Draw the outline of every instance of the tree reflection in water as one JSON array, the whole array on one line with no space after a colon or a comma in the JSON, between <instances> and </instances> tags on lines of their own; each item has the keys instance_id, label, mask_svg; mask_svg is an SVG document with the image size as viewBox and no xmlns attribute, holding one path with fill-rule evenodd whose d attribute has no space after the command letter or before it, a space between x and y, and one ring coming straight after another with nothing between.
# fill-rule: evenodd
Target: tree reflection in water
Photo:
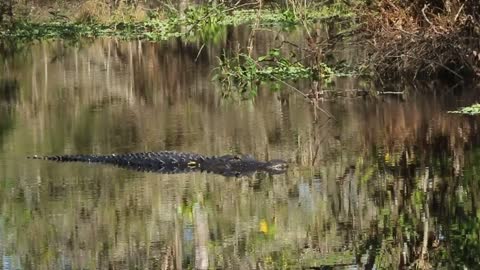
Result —
<instances>
[{"instance_id":1,"label":"tree reflection in water","mask_svg":"<svg viewBox=\"0 0 480 270\"><path fill-rule=\"evenodd\" d=\"M367 269L390 269L416 267L427 269L475 268L478 264L480 214L478 205L480 192L478 179L480 138L477 119L446 115L445 111L458 107L456 101L476 99L471 92L455 96L446 90L440 95L393 97L326 103L322 105L335 115L338 121L314 120L314 114L303 99L287 92L274 94L264 91L253 101L239 103L222 100L208 75L216 56L226 44L208 45L203 51L208 53L195 62L199 47L175 42L159 44L110 40L97 40L70 47L59 41L38 43L24 53L2 62L1 80L15 78L18 88L8 102L0 101L1 122L0 127L0 262L4 269L29 268L41 269L98 268L124 269L237 268L269 269L330 266L340 270L354 264ZM280 158L289 160L292 165L287 174L271 176L263 174L238 179L206 174L164 175L128 171L116 168L78 164L50 164L24 160L30 154L94 153L172 150L208 154L249 153L262 160ZM362 83L352 79L337 79L336 88L354 88ZM229 29L231 39L246 37L241 29ZM260 38L267 44L274 41L274 36L265 33ZM354 57L345 51L344 58Z\"/></svg>"}]
</instances>

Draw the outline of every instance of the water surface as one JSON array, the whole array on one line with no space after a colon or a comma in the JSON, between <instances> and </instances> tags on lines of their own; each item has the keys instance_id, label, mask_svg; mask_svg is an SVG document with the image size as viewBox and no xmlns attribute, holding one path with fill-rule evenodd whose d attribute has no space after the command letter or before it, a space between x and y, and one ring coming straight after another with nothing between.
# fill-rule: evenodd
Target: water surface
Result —
<instances>
[{"instance_id":1,"label":"water surface","mask_svg":"<svg viewBox=\"0 0 480 270\"><path fill-rule=\"evenodd\" d=\"M272 93L265 88L253 101L222 100L218 85L211 81L211 73L222 50L231 46L227 40L201 49L202 45L174 40L160 43L106 39L69 44L63 40L36 43L0 60L0 265L5 269L266 269L324 267L339 269L401 268L409 265L454 268L466 266L473 270L478 264L480 219L479 200L479 120L445 113L475 99L473 87L450 87L433 82L409 94L349 99L319 103L337 118L331 121L317 111L301 96L289 91ZM261 160L280 158L290 162L290 170L282 175L259 174L238 178L201 173L167 175L132 171L101 165L57 163L25 159L31 154L100 153L118 153L173 150L213 155L236 153L251 154ZM337 79L335 88L352 89L368 85L353 79ZM266 34L254 53L263 53L275 38ZM245 42L248 34L232 31L227 39ZM350 59L357 54L345 50L341 56ZM405 90L408 86L397 85L394 91Z\"/></svg>"}]
</instances>

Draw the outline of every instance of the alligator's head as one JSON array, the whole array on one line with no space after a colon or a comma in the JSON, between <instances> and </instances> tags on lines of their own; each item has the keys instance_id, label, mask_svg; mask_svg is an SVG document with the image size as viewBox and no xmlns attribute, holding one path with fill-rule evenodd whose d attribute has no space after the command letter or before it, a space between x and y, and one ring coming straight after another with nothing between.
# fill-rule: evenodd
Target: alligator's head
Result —
<instances>
[{"instance_id":1,"label":"alligator's head","mask_svg":"<svg viewBox=\"0 0 480 270\"><path fill-rule=\"evenodd\" d=\"M266 162L259 161L248 155L226 155L218 157L212 157L205 161L203 165L203 169L209 171L227 176L234 176L247 175L252 173L256 171L262 171L267 172L273 174L277 174L282 173L286 171L288 166L287 162L280 160L273 160Z\"/></svg>"}]
</instances>

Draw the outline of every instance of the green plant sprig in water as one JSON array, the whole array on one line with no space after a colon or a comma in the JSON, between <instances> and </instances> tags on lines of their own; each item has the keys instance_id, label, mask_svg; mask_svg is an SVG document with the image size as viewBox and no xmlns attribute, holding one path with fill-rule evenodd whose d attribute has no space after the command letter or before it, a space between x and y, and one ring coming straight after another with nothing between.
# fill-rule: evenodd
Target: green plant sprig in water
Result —
<instances>
[{"instance_id":1,"label":"green plant sprig in water","mask_svg":"<svg viewBox=\"0 0 480 270\"><path fill-rule=\"evenodd\" d=\"M246 54L241 53L233 57L223 57L219 59L219 66L216 68L217 72L213 78L221 82L224 97L225 96L230 96L237 92L244 98L251 98L257 95L258 87L263 83L272 83L272 90L279 90L279 82L293 81L312 78L317 75L312 68L305 66L295 59L282 56L279 49L272 49L265 55L255 59ZM320 69L325 72L324 76L327 77L333 75L332 69L326 66Z\"/></svg>"},{"instance_id":2,"label":"green plant sprig in water","mask_svg":"<svg viewBox=\"0 0 480 270\"><path fill-rule=\"evenodd\" d=\"M458 110L454 111L448 111L448 113L462 114L471 115L475 115L480 114L480 104L478 103L472 105L471 106L463 107Z\"/></svg>"}]
</instances>

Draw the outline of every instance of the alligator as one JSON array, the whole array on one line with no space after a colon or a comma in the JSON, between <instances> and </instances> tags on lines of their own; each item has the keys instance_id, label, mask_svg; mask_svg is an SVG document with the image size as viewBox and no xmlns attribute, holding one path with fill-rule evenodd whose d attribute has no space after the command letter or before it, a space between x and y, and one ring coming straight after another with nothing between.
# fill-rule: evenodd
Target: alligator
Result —
<instances>
[{"instance_id":1,"label":"alligator","mask_svg":"<svg viewBox=\"0 0 480 270\"><path fill-rule=\"evenodd\" d=\"M275 174L284 173L288 166L286 161L276 159L264 162L255 159L249 155L238 155L206 156L201 154L170 151L163 151L161 152L150 152L121 154L99 155L80 154L76 155L42 156L30 156L29 159L40 159L61 162L77 162L98 163L114 165L120 167L139 171L152 172L167 174L197 172L205 172L223 175L224 176L233 176L237 177L246 175L250 175L256 172L265 172L269 174Z\"/></svg>"}]
</instances>

